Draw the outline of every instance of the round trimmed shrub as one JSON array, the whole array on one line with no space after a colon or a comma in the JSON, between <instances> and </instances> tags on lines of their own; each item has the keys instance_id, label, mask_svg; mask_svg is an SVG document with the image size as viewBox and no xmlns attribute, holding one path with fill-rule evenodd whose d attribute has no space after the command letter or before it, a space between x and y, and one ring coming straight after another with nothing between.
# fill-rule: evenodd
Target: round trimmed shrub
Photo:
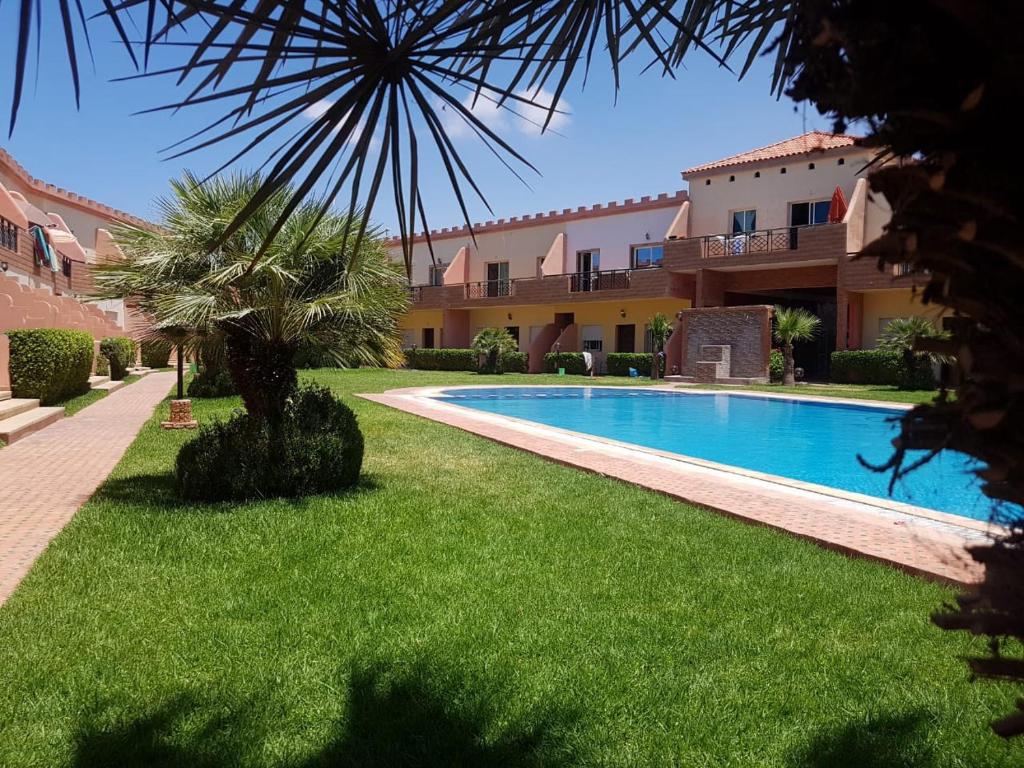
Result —
<instances>
[{"instance_id":1,"label":"round trimmed shrub","mask_svg":"<svg viewBox=\"0 0 1024 768\"><path fill-rule=\"evenodd\" d=\"M124 379L128 368L135 360L135 344L132 339L125 337L109 337L102 340L100 347L100 353L109 361L109 373L111 380L120 381Z\"/></svg>"},{"instance_id":2,"label":"round trimmed shrub","mask_svg":"<svg viewBox=\"0 0 1024 768\"><path fill-rule=\"evenodd\" d=\"M65 329L18 329L5 332L9 339L10 367L12 393L15 398L38 398L42 405L52 405L68 398L88 391L93 356L94 340L88 332Z\"/></svg>"},{"instance_id":3,"label":"round trimmed shrub","mask_svg":"<svg viewBox=\"0 0 1024 768\"><path fill-rule=\"evenodd\" d=\"M237 414L226 422L216 421L203 427L195 438L180 449L176 462L176 481L178 493L184 499L206 501L242 500L271 497L296 497L350 488L358 482L363 458L364 441L355 416L349 407L335 398L328 389L319 387L300 388L288 401L282 423L274 425L245 413Z\"/></svg>"},{"instance_id":4,"label":"round trimmed shrub","mask_svg":"<svg viewBox=\"0 0 1024 768\"><path fill-rule=\"evenodd\" d=\"M172 349L172 345L168 342L143 342L141 345L141 361L143 366L154 368L163 368L167 367L169 363L169 359Z\"/></svg>"},{"instance_id":5,"label":"round trimmed shrub","mask_svg":"<svg viewBox=\"0 0 1024 768\"><path fill-rule=\"evenodd\" d=\"M784 374L784 357L782 351L778 349L772 349L770 353L769 366L769 377L771 382L781 382Z\"/></svg>"},{"instance_id":6,"label":"round trimmed shrub","mask_svg":"<svg viewBox=\"0 0 1024 768\"><path fill-rule=\"evenodd\" d=\"M192 398L216 398L233 396L237 394L237 389L227 369L220 369L215 371L205 368L200 368L199 372L190 382L187 389L187 397Z\"/></svg>"}]
</instances>

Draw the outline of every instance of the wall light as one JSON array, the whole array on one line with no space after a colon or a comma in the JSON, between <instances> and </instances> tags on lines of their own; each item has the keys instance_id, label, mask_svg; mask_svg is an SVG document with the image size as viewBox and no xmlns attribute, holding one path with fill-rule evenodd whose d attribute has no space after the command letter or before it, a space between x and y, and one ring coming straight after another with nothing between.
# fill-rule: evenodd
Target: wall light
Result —
<instances>
[{"instance_id":1,"label":"wall light","mask_svg":"<svg viewBox=\"0 0 1024 768\"><path fill-rule=\"evenodd\" d=\"M9 267L9 266L8 262L4 261L0 261L0 272L7 272Z\"/></svg>"},{"instance_id":2,"label":"wall light","mask_svg":"<svg viewBox=\"0 0 1024 768\"><path fill-rule=\"evenodd\" d=\"M508 312L510 313L507 313L507 318L508 320L512 320L512 313Z\"/></svg>"},{"instance_id":3,"label":"wall light","mask_svg":"<svg viewBox=\"0 0 1024 768\"><path fill-rule=\"evenodd\" d=\"M625 309L620 309L619 312L620 318L626 318L626 314L627 314Z\"/></svg>"}]
</instances>

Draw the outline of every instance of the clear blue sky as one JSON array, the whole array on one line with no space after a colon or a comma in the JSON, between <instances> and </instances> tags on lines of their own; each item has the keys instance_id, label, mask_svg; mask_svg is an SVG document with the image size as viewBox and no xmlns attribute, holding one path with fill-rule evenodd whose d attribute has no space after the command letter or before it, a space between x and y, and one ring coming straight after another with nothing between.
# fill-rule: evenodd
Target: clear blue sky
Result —
<instances>
[{"instance_id":1,"label":"clear blue sky","mask_svg":"<svg viewBox=\"0 0 1024 768\"><path fill-rule=\"evenodd\" d=\"M674 81L653 71L641 75L639 60L626 67L617 104L604 63L598 60L584 91L576 83L564 94L569 114L558 128L561 135L532 135L517 118L498 117L511 141L542 173L523 172L530 189L514 178L468 135L454 138L488 197L496 218L684 189L680 169L795 135L803 130L802 116L788 99L777 100L771 95L768 62L763 60L741 82L705 55L695 54ZM132 73L128 57L101 25L92 32L97 67L94 73L86 61L81 109L77 112L58 28L45 29L39 73L28 85L14 136L0 142L36 177L141 216L154 217L153 198L166 193L168 179L187 167L203 173L213 170L227 154L227 145L177 160L161 160L160 150L181 139L220 114L220 108L133 116L134 112L172 102L181 95L170 78L152 78L130 82L109 82L114 77ZM446 180L434 169L422 183L431 227L461 224L460 212ZM377 201L373 219L395 232L396 218L389 195ZM0 77L0 124L6 125L12 77ZM0 28L12 30L13 2L0 4ZM828 130L829 121L808 109L806 127ZM0 67L13 71L13 37L0 56ZM493 217L479 202L470 210L475 221ZM169 61L169 52L160 52L155 64ZM256 157L239 167L255 165Z\"/></svg>"}]
</instances>

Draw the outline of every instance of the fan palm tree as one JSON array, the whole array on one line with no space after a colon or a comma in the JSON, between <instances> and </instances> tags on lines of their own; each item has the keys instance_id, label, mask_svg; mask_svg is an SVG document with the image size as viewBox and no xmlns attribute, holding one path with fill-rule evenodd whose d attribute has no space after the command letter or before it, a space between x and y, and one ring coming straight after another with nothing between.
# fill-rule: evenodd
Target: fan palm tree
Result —
<instances>
[{"instance_id":1,"label":"fan palm tree","mask_svg":"<svg viewBox=\"0 0 1024 768\"><path fill-rule=\"evenodd\" d=\"M502 373L502 355L519 350L516 341L505 328L484 328L477 334L472 343L472 348L485 359L480 367L480 373Z\"/></svg>"},{"instance_id":2,"label":"fan palm tree","mask_svg":"<svg viewBox=\"0 0 1024 768\"><path fill-rule=\"evenodd\" d=\"M667 317L662 313L657 313L649 319L648 324L654 350L651 374L652 380L656 380L660 377L661 369L661 358L666 344L673 331L673 327Z\"/></svg>"},{"instance_id":3,"label":"fan palm tree","mask_svg":"<svg viewBox=\"0 0 1024 768\"><path fill-rule=\"evenodd\" d=\"M794 357L793 355L794 343L814 339L821 325L820 319L805 309L776 306L774 310L775 321L774 336L781 346L784 360L783 375L783 386L794 386L796 382Z\"/></svg>"},{"instance_id":4,"label":"fan palm tree","mask_svg":"<svg viewBox=\"0 0 1024 768\"><path fill-rule=\"evenodd\" d=\"M355 240L361 222L323 210L317 202L306 203L291 213L275 237L271 233L283 207L289 202L288 189L274 196L245 225L224 238L224 230L262 184L257 174L236 174L203 182L189 172L172 183L172 196L160 201L164 227L158 231L122 227L114 234L125 256L96 266L96 297L134 297L155 320L154 334L188 329L197 346L208 346L222 337L230 374L250 413L274 421L280 418L287 398L297 385L295 355L301 345L342 364L395 365L401 360L398 320L408 307L403 274L390 262L384 245L376 236ZM254 253L265 251L262 260L253 262Z\"/></svg>"},{"instance_id":5,"label":"fan palm tree","mask_svg":"<svg viewBox=\"0 0 1024 768\"><path fill-rule=\"evenodd\" d=\"M908 318L897 318L890 321L878 339L878 348L901 354L904 366L901 388L910 389L921 386L922 379L926 382L933 381L931 374L927 372L922 376L923 366L931 366L950 362L951 356L933 351L919 351L915 348L919 340L929 339L944 340L948 338L949 334L939 329L928 319L920 316L913 316Z\"/></svg>"}]
</instances>

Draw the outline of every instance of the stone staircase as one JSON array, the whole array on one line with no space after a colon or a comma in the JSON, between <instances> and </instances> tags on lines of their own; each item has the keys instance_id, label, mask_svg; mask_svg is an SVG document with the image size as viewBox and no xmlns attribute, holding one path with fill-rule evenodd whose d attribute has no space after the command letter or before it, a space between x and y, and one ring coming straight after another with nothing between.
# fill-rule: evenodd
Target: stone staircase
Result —
<instances>
[{"instance_id":1,"label":"stone staircase","mask_svg":"<svg viewBox=\"0 0 1024 768\"><path fill-rule=\"evenodd\" d=\"M12 398L10 391L0 391L0 445L8 445L39 430L64 417L64 407L41 407L38 399L20 398Z\"/></svg>"}]
</instances>

